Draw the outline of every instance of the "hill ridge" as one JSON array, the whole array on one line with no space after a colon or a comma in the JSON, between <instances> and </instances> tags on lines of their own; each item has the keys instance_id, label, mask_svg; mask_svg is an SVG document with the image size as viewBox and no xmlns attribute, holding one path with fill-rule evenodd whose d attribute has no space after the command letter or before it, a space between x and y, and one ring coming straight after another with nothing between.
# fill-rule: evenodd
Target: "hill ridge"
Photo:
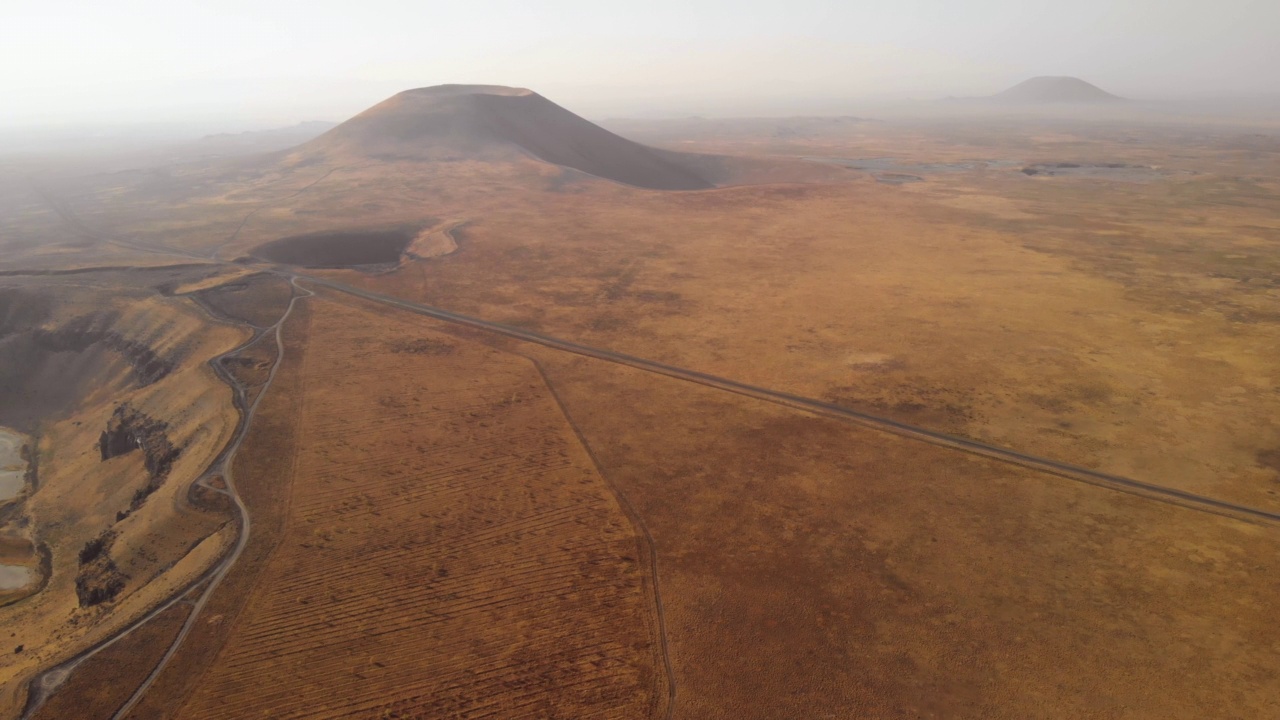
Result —
<instances>
[{"instance_id":1,"label":"hill ridge","mask_svg":"<svg viewBox=\"0 0 1280 720\"><path fill-rule=\"evenodd\" d=\"M498 160L526 156L632 186L663 190L694 190L715 187L716 183L696 167L704 157L645 146L617 135L577 115L529 89L492 85L451 84L411 89L393 95L297 149L299 153L395 160L441 161L465 159Z\"/></svg>"}]
</instances>

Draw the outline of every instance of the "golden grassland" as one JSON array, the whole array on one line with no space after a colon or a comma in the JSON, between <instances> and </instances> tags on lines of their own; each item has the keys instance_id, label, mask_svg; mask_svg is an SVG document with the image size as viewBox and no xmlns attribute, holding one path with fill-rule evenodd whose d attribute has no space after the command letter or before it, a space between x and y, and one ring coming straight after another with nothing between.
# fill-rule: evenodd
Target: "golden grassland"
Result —
<instances>
[{"instance_id":1,"label":"golden grassland","mask_svg":"<svg viewBox=\"0 0 1280 720\"><path fill-rule=\"evenodd\" d=\"M255 523L249 546L175 658L130 717L372 714L662 717L667 679L676 683L675 717L1265 717L1276 715L1276 530L1028 471L656 376L487 337L333 296L309 300L287 329L287 362L235 466ZM894 186L852 169L839 181L665 193L615 185L534 162L233 161L63 182L54 188L84 226L51 246L26 248L20 266L110 265L136 251L93 241L86 229L221 260L245 257L262 242L312 232L416 224L426 229L398 269L311 272L393 295L1166 486L1273 510L1280 508L1280 284L1280 142L1252 130L1055 123L934 124L846 124L838 132L699 140L680 149L825 158L897 157L920 181ZM96 471L111 488L141 468L127 456L93 466L88 455L114 400L135 389L111 382L41 440L81 454L50 458L51 480ZM199 278L177 270L166 291L196 291L215 313L267 324L288 288L236 268L213 266ZM202 407L174 421L194 443L197 425L233 423L226 388L194 364L148 401L158 414ZM654 540L673 676L664 673L646 551L610 487L628 497ZM1055 162L1160 165L1121 179L1027 176L1021 166ZM17 197L1 208L6 226L28 240L60 227L38 197ZM67 634L55 650L0 660L11 679L113 626L107 621ZM128 597L110 616L126 617L161 595L137 559ZM211 530L143 516L173 548ZM251 383L262 381L271 355L263 344L231 371ZM63 512L115 512L109 493L78 501L62 494ZM195 305L176 298L148 300L146 318ZM229 335L190 353L205 360L229 345ZM227 527L206 541L208 559L233 533ZM137 538L119 545L130 557L149 553ZM79 548L69 536L54 563Z\"/></svg>"},{"instance_id":2,"label":"golden grassland","mask_svg":"<svg viewBox=\"0 0 1280 720\"><path fill-rule=\"evenodd\" d=\"M1274 357L1280 346L1280 292L1276 287L1279 193L1252 192L1218 175L1136 185L1087 180L1030 178L1011 172L981 172L899 188L863 180L841 185L736 188L702 193L642 193L615 188L540 196L481 212L460 232L460 251L425 263L409 263L392 275L335 274L349 282L578 341L796 393L1157 483L1274 509L1280 505L1277 469L1262 461L1280 445L1272 418L1280 408Z\"/></svg>"},{"instance_id":3,"label":"golden grassland","mask_svg":"<svg viewBox=\"0 0 1280 720\"><path fill-rule=\"evenodd\" d=\"M303 367L298 450L284 533L218 655L176 717L505 717L522 714L544 717L640 717L664 700L644 548L530 362L460 340L421 332L410 323L316 299Z\"/></svg>"},{"instance_id":4,"label":"golden grassland","mask_svg":"<svg viewBox=\"0 0 1280 720\"><path fill-rule=\"evenodd\" d=\"M539 349L534 351L610 480L630 499L654 536L678 694L676 718L915 717L1108 717L1159 718L1268 717L1277 713L1274 614L1279 536L1274 527L1257 526L1013 467L643 372Z\"/></svg>"},{"instance_id":5,"label":"golden grassland","mask_svg":"<svg viewBox=\"0 0 1280 720\"><path fill-rule=\"evenodd\" d=\"M232 236L198 230L165 233L169 241L230 259L267 240L297 233L449 218L461 247L447 256L408 262L392 274L336 273L344 279L441 306L667 362L815 397L1148 481L1271 508L1280 506L1279 471L1268 461L1280 443L1270 419L1280 407L1272 358L1280 345L1280 290L1276 289L1280 153L1261 136L1241 131L1067 125L953 126L865 124L839 135L765 142L702 142L691 149L820 157L896 157L905 163L988 162L963 171L921 172L925 182L891 187L854 170L840 183L754 186L684 193L649 192L590 180L535 163L366 163L259 170L264 179L232 193L248 221ZM1158 166L1166 173L1143 182L1026 176L1017 169L1028 162L1120 162ZM206 228L229 211L224 195L200 196L198 184L189 201L169 214L190 216L191 228ZM81 203L130 233L151 226L129 202L113 205L90 198Z\"/></svg>"}]
</instances>

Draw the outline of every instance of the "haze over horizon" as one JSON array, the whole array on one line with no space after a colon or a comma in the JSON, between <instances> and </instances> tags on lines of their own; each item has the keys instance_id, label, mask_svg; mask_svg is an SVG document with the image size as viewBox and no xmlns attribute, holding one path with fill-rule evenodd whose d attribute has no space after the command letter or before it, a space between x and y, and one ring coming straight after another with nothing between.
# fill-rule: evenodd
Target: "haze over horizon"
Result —
<instances>
[{"instance_id":1,"label":"haze over horizon","mask_svg":"<svg viewBox=\"0 0 1280 720\"><path fill-rule=\"evenodd\" d=\"M1142 99L1280 95L1280 46L1272 38L1280 23L1280 4L1255 0L1227 0L1212 6L1191 0L1057 3L979 0L960 7L937 0L908 0L891 6L799 0L783 7L721 0L659 0L626 9L574 0L552 0L535 7L509 1L430 7L399 0L371 0L354 6L334 0L259 2L220 0L200 5L141 0L104 4L77 0L55 0L10 8L0 34L0 62L13 71L0 87L0 128L169 122L269 126L311 119L343 119L402 89L446 83L488 83L529 87L589 117L814 113L839 112L853 103L993 94L1034 75L1068 75L1082 78L1118 95Z\"/></svg>"}]
</instances>

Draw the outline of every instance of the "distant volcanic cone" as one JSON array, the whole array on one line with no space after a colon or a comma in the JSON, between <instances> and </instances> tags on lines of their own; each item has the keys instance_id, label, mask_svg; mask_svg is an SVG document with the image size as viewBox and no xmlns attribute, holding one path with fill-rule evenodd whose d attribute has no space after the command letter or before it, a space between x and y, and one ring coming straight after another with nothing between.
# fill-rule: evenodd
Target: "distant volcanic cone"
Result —
<instances>
[{"instance_id":1,"label":"distant volcanic cone","mask_svg":"<svg viewBox=\"0 0 1280 720\"><path fill-rule=\"evenodd\" d=\"M697 190L716 186L700 167L707 164L698 156L652 148L617 136L527 89L474 85L444 85L404 91L373 107L297 149L302 154L319 154L335 158L356 157L383 160L436 161L475 159L497 161L524 156L585 172L591 175L638 187L665 190Z\"/></svg>"},{"instance_id":2,"label":"distant volcanic cone","mask_svg":"<svg viewBox=\"0 0 1280 720\"><path fill-rule=\"evenodd\" d=\"M1082 104L1089 103L1107 103L1122 102L1123 98L1111 94L1085 81L1073 77L1044 76L1031 78L989 99L1001 102L1035 104L1068 103Z\"/></svg>"}]
</instances>

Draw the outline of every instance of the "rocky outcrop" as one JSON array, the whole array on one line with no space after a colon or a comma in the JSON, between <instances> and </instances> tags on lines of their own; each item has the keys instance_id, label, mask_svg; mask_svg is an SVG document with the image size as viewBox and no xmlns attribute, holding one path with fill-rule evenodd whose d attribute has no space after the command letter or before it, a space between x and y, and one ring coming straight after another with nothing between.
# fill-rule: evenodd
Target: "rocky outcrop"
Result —
<instances>
[{"instance_id":1,"label":"rocky outcrop","mask_svg":"<svg viewBox=\"0 0 1280 720\"><path fill-rule=\"evenodd\" d=\"M161 380L173 371L173 363L161 357L149 347L139 342L127 339L118 333L104 328L110 326L111 319L85 316L54 330L38 329L34 331L34 340L39 347L50 352L83 352L95 344L99 344L120 354L130 367L141 386L147 386Z\"/></svg>"},{"instance_id":2,"label":"rocky outcrop","mask_svg":"<svg viewBox=\"0 0 1280 720\"><path fill-rule=\"evenodd\" d=\"M76 591L80 607L89 607L114 600L125 585L127 578L109 555L116 536L113 531L107 531L85 544L79 554L79 568L76 579Z\"/></svg>"},{"instance_id":3,"label":"rocky outcrop","mask_svg":"<svg viewBox=\"0 0 1280 720\"><path fill-rule=\"evenodd\" d=\"M144 454L144 464L149 476L147 485L135 492L128 509L118 513L117 520L121 520L144 503L147 497L163 484L181 450L172 444L167 434L168 426L162 421L153 418L125 403L116 409L99 439L99 451L103 461L138 450Z\"/></svg>"}]
</instances>

